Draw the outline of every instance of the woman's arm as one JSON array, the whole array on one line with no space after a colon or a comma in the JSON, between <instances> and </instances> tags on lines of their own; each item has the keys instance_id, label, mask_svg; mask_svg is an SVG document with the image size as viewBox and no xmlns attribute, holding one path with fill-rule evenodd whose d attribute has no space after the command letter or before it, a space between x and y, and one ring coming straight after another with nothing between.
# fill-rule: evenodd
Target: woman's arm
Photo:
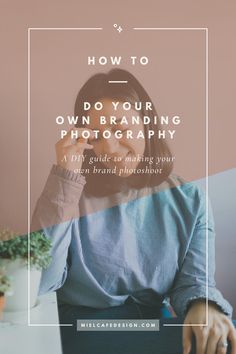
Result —
<instances>
[{"instance_id":1,"label":"woman's arm","mask_svg":"<svg viewBox=\"0 0 236 354\"><path fill-rule=\"evenodd\" d=\"M55 290L61 287L66 279L68 267L67 263L69 246L71 241L73 220L79 217L79 202L85 182L85 178L79 174L72 172L76 169L80 169L82 162L82 156L85 149L93 149L92 145L87 143L87 139L80 138L75 141L72 140L69 133L64 138L58 141L55 146L57 159L57 165L53 165L52 169L45 186L42 194L38 201L33 215L31 229L32 231L39 230L43 230L45 234L52 242L52 259L51 263L47 269L43 270L41 280L39 292L40 294ZM84 129L77 128L79 135Z\"/></svg>"},{"instance_id":2,"label":"woman's arm","mask_svg":"<svg viewBox=\"0 0 236 354\"><path fill-rule=\"evenodd\" d=\"M219 290L215 286L214 274L215 272L215 239L214 224L212 212L209 204L208 207L208 213L206 207L206 197L204 193L198 189L198 193L195 197L195 203L198 203L198 208L196 222L186 255L182 264L176 276L174 284L170 294L171 303L178 316L185 317L187 308L191 301L202 298L207 298L218 305L224 313L230 316L232 315L232 307L223 297Z\"/></svg>"},{"instance_id":3,"label":"woman's arm","mask_svg":"<svg viewBox=\"0 0 236 354\"><path fill-rule=\"evenodd\" d=\"M72 227L74 218L78 218L78 207L79 201L85 182L84 177L73 172L56 165L53 165L42 194L37 203L32 219L32 230L43 230L47 238L51 239L52 245L52 249L51 251L52 259L51 263L47 269L43 270L41 280L39 293L41 294L58 289L63 285L67 275L67 265L68 249L71 241Z\"/></svg>"},{"instance_id":4,"label":"woman's arm","mask_svg":"<svg viewBox=\"0 0 236 354\"><path fill-rule=\"evenodd\" d=\"M227 340L231 340L232 353L236 354L236 347L235 330L230 318L232 314L232 307L223 297L219 290L216 289L214 280L215 264L215 239L214 226L212 212L210 208L206 209L206 202L205 195L199 191L199 204L197 220L189 247L186 254L184 261L177 275L173 289L171 293L171 302L177 314L181 316L185 317L183 331L183 342L184 354L190 353L193 334L196 338L197 354L206 354L217 353L226 354L227 348Z\"/></svg>"}]
</instances>

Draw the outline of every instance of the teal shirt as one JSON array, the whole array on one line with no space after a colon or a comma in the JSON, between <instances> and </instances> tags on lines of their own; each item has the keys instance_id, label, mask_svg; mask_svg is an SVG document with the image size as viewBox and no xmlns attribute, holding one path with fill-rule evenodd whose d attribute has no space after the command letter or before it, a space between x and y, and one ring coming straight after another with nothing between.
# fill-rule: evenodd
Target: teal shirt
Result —
<instances>
[{"instance_id":1,"label":"teal shirt","mask_svg":"<svg viewBox=\"0 0 236 354\"><path fill-rule=\"evenodd\" d=\"M170 176L161 186L152 188L132 189L118 193L108 198L87 197L83 190L85 178L54 165L49 176L43 192L38 201L33 218L33 224L44 230L45 234L53 242L51 266L43 271L40 288L40 294L57 289L59 302L98 308L122 305L129 296L137 302L147 305L159 305L168 297L177 315L184 316L188 303L193 300L206 297L218 304L226 314L232 315L232 308L215 286L214 275L215 266L214 251L214 227L211 209L208 210L208 221L206 217L206 196L194 183L184 183L178 176ZM70 218L66 217L69 209L74 216ZM208 268L206 262L208 257Z\"/></svg>"}]
</instances>

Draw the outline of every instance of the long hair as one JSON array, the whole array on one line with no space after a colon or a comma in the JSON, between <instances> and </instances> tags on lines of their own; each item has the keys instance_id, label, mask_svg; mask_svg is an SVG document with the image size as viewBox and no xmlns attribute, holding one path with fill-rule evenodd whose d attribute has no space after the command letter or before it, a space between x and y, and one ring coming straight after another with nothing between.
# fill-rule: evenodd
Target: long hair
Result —
<instances>
[{"instance_id":1,"label":"long hair","mask_svg":"<svg viewBox=\"0 0 236 354\"><path fill-rule=\"evenodd\" d=\"M137 79L128 71L121 69L113 69L106 73L98 73L89 78L79 91L76 99L74 111L75 116L81 116L87 114L82 107L85 100L92 104L104 98L125 102L130 102L132 106L136 102L152 102L152 110L146 111L145 104L142 105L141 116L148 115L150 118L150 124L144 125L145 141L145 146L144 157L154 157L158 156L162 160L162 158L172 157L169 147L164 139L147 138L147 134L148 130L159 130L160 126L153 123L153 118L157 113L152 101L146 91ZM163 182L169 175L174 167L171 162L162 161L158 164L158 168L162 169L162 174L152 174L148 173L142 174L133 174L127 177L120 177L113 174L93 174L92 170L93 166L99 169L106 167L100 162L96 162L92 167L88 162L91 156L96 156L93 150L87 150L85 158L82 167L90 170L86 177L85 192L92 195L99 196L108 195L119 192L127 187L140 189L146 186L156 186ZM136 167L145 169L146 165L150 166L148 162L143 161ZM117 83L112 85L108 81L119 81L126 80L127 84L121 84ZM77 127L84 127L78 119Z\"/></svg>"}]
</instances>

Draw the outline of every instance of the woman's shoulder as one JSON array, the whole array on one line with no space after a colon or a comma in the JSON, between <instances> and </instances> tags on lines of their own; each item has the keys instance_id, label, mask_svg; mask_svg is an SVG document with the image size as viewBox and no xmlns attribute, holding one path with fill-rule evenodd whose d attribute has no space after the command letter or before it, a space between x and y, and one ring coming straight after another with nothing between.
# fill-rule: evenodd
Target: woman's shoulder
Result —
<instances>
[{"instance_id":1,"label":"woman's shoulder","mask_svg":"<svg viewBox=\"0 0 236 354\"><path fill-rule=\"evenodd\" d=\"M182 177L176 174L170 174L167 179L158 186L154 186L152 189L152 192L155 193L161 197L165 197L171 199L176 199L180 202L192 202L195 204L199 204L196 202L200 202L205 199L205 192L199 186L196 182L192 181L188 181Z\"/></svg>"},{"instance_id":2,"label":"woman's shoulder","mask_svg":"<svg viewBox=\"0 0 236 354\"><path fill-rule=\"evenodd\" d=\"M175 204L176 205L197 206L203 195L199 187L194 182L188 182L183 178L175 174L171 174L166 180L159 185L155 186L146 186L140 189L130 188L124 191L105 197L99 197L89 196L85 193L82 193L80 204L81 215L89 214L95 212L110 208L114 206L120 206L124 204L142 199L147 197L153 203L159 202L171 205Z\"/></svg>"}]
</instances>

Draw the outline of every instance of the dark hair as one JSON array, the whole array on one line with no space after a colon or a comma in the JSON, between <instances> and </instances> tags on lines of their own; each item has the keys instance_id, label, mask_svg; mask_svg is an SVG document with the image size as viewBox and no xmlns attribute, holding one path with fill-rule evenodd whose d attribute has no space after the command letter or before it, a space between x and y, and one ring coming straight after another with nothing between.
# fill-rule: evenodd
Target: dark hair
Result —
<instances>
[{"instance_id":1,"label":"dark hair","mask_svg":"<svg viewBox=\"0 0 236 354\"><path fill-rule=\"evenodd\" d=\"M113 69L106 73L98 73L89 78L80 90L75 103L74 115L80 117L87 114L83 109L83 102L87 101L92 104L104 98L116 99L122 102L130 101L131 105L135 102L152 102L148 94L136 78L132 74L125 70L121 69ZM121 177L111 174L93 174L91 171L91 166L88 162L90 156L96 156L93 150L86 150L86 157L82 167L90 170L90 173L86 175L87 182L85 186L85 192L93 195L100 196L109 195L120 191L128 187L138 188L142 188L146 186L155 186L160 184L168 177L172 170L173 166L171 162L160 162L157 167L162 169L162 174L133 174L127 177ZM172 157L169 147L164 139L158 139L153 138L146 139L144 156ZM150 124L144 125L145 137L149 129L160 129L159 125L154 125L152 118L157 114L155 107L152 103L152 110L147 111L143 108L141 112L142 116L147 115L151 118ZM121 81L123 80L127 81L126 85L117 83L112 85L108 81ZM148 162L140 162L137 168L145 168L147 164L150 166ZM101 162L96 162L95 165L98 168L105 168ZM76 127L83 127L79 119Z\"/></svg>"}]
</instances>

